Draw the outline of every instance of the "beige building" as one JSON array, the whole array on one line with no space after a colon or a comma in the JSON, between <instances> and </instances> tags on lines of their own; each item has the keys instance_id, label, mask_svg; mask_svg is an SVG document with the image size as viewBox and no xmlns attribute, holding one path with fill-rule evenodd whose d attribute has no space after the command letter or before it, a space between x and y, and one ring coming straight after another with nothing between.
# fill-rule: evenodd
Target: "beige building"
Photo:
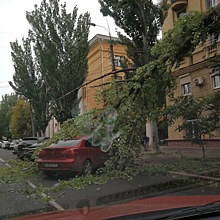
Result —
<instances>
[{"instance_id":1,"label":"beige building","mask_svg":"<svg viewBox=\"0 0 220 220\"><path fill-rule=\"evenodd\" d=\"M192 95L195 97L204 96L220 89L220 73L211 74L211 70L206 67L207 60L217 54L220 54L220 43L213 47L213 37L211 36L204 44L198 45L194 52L192 53L190 57L186 57L179 65L173 68L173 73L176 77L177 81L177 87L175 91L175 96L179 96L181 95L185 96ZM168 29L172 28L175 21L186 13L192 11L205 11L212 7L218 6L219 0L170 0L171 7L170 8L162 30L164 34ZM184 132L175 131L179 122L178 121L170 127L169 126L168 133L168 142L169 146L173 146L186 145L191 146L191 143L183 142ZM205 138L208 145L214 147L220 144L220 131L214 132L215 138Z\"/></svg>"},{"instance_id":2,"label":"beige building","mask_svg":"<svg viewBox=\"0 0 220 220\"><path fill-rule=\"evenodd\" d=\"M98 107L103 108L103 101L97 102L97 95L99 92L102 98L102 86L109 82L113 76L110 74L112 71L111 53L110 46L111 42L109 36L97 34L89 41L90 48L88 56L88 71L86 79L83 84L90 83L82 87L79 92L79 97L82 97L80 105L80 112L83 113L94 108ZM111 36L113 46L114 58L115 69L120 71L121 67L121 63L122 59L126 56L126 47L118 43L113 43L120 39ZM117 73L117 79L123 79L123 73ZM91 83L89 82L94 81Z\"/></svg>"},{"instance_id":3,"label":"beige building","mask_svg":"<svg viewBox=\"0 0 220 220\"><path fill-rule=\"evenodd\" d=\"M81 114L86 112L97 107L103 108L103 102L96 102L96 96L99 92L102 96L102 86L109 82L114 75L110 74L112 72L112 68L110 44L112 43L113 47L114 63L115 70L121 70L121 63L122 59L126 56L126 47L120 44L115 42L119 40L119 39L115 37L111 37L112 42L110 41L110 37L108 36L97 34L92 38L89 42L90 49L87 57L88 59L88 70L86 79L83 84L90 83L87 85L82 87L78 92L78 96L81 100L79 106ZM49 137L53 137L56 132L60 129L60 124L55 117L52 117L46 129L45 136ZM124 73L117 73L117 80L124 80Z\"/></svg>"}]
</instances>

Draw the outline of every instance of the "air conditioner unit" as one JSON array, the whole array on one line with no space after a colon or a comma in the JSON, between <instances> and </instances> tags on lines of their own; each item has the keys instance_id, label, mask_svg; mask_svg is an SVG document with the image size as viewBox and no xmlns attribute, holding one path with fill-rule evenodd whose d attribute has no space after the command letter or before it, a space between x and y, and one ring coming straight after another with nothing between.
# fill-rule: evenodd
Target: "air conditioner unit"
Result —
<instances>
[{"instance_id":1,"label":"air conditioner unit","mask_svg":"<svg viewBox=\"0 0 220 220\"><path fill-rule=\"evenodd\" d=\"M203 77L199 77L194 79L194 84L197 86L203 86L204 84L204 78Z\"/></svg>"}]
</instances>

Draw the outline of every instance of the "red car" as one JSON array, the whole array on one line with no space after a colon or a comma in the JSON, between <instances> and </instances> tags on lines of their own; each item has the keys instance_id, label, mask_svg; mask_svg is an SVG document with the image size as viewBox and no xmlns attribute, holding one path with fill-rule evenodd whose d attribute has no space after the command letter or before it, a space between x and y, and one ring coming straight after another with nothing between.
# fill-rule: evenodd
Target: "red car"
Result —
<instances>
[{"instance_id":1,"label":"red car","mask_svg":"<svg viewBox=\"0 0 220 220\"><path fill-rule=\"evenodd\" d=\"M47 175L51 175L55 173L55 172L66 171L81 173L85 175L92 173L92 171L104 165L104 163L108 157L108 153L101 151L100 146L93 146L92 142L92 138L89 139L83 138L79 139L69 140L60 140L48 147L40 150L39 157L37 161L38 169L42 171Z\"/></svg>"}]
</instances>

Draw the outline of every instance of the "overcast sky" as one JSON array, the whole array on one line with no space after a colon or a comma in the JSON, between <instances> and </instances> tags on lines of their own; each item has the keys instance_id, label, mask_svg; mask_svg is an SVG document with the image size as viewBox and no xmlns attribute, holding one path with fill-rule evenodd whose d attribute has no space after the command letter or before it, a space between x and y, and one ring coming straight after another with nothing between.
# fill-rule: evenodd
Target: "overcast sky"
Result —
<instances>
[{"instance_id":1,"label":"overcast sky","mask_svg":"<svg viewBox=\"0 0 220 220\"><path fill-rule=\"evenodd\" d=\"M12 77L14 73L13 63L11 59L11 51L9 42L14 42L17 38L20 44L22 37L27 37L28 30L30 27L26 19L26 11L30 11L34 10L34 4L40 5L41 0L0 0L0 101L3 94L10 94L13 92L12 88L8 85L8 81L12 81ZM70 12L76 4L79 10L78 14L84 13L87 11L90 13L92 22L103 26L108 28L106 18L99 12L100 6L97 0L66 0L67 8ZM90 32L89 39L91 39L94 35L99 34L103 34L108 35L108 33L105 29L98 27L91 27ZM108 16L108 22L110 26L111 36L117 36L115 31L116 27L113 20ZM60 2L64 2L63 0Z\"/></svg>"}]
</instances>

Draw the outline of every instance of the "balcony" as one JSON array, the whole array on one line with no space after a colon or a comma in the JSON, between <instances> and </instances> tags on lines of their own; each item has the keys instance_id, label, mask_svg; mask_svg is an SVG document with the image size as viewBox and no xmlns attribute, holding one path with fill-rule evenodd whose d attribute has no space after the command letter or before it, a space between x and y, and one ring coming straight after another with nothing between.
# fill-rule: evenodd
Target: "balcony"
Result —
<instances>
[{"instance_id":1,"label":"balcony","mask_svg":"<svg viewBox=\"0 0 220 220\"><path fill-rule=\"evenodd\" d=\"M178 11L186 7L188 3L188 0L171 0L171 9L174 11Z\"/></svg>"}]
</instances>

